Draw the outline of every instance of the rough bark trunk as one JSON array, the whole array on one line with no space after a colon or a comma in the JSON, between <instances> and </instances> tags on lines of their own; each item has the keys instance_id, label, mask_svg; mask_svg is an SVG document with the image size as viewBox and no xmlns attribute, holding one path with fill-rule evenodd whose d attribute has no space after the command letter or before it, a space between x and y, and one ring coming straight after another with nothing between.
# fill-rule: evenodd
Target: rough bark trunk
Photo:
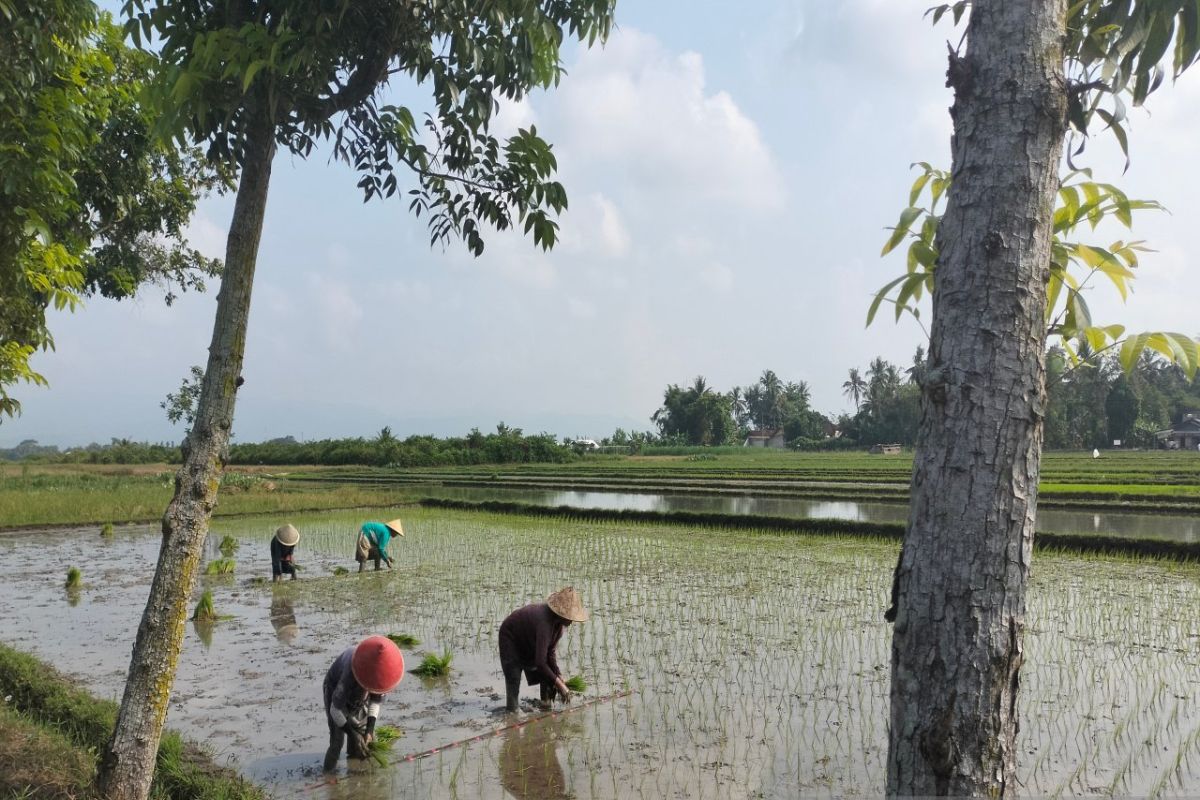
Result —
<instances>
[{"instance_id":1,"label":"rough bark trunk","mask_svg":"<svg viewBox=\"0 0 1200 800\"><path fill-rule=\"evenodd\" d=\"M939 250L930 349L917 456L914 463L909 527L898 570L898 600L892 652L891 718L887 787L889 796L944 795L1005 797L1015 794L1017 700L1027 582L1032 548L1044 405L1045 304L1052 234L1051 221L1065 130L1065 82L1063 72L1066 0L977 0L972 5L965 57L951 56L947 83L954 88L953 181L938 234Z\"/></svg>"},{"instance_id":2,"label":"rough bark trunk","mask_svg":"<svg viewBox=\"0 0 1200 800\"><path fill-rule=\"evenodd\" d=\"M227 242L226 257L206 371L194 425L183 446L183 463L175 478L175 494L163 518L163 540L149 598L139 626L115 730L104 751L96 783L100 795L111 800L144 800L149 795L159 743L174 679L191 596L223 470L233 418L238 378L241 373L252 286L275 147L273 129L266 115L260 114L246 144L238 192Z\"/></svg>"}]
</instances>

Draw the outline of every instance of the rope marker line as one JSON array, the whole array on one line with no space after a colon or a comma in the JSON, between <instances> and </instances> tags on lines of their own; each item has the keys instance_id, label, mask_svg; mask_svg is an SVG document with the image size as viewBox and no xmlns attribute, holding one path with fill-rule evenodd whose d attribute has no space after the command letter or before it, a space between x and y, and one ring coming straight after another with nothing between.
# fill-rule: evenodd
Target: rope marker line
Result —
<instances>
[{"instance_id":1,"label":"rope marker line","mask_svg":"<svg viewBox=\"0 0 1200 800\"><path fill-rule=\"evenodd\" d=\"M507 731L518 729L543 720L560 717L572 713L603 703L612 701L629 696L634 693L630 688L623 691L587 700L572 706L555 711L550 711L516 722L496 728L488 732L458 740L442 746L410 754L397 761L406 763L415 761L458 747L467 745L497 736Z\"/></svg>"}]
</instances>

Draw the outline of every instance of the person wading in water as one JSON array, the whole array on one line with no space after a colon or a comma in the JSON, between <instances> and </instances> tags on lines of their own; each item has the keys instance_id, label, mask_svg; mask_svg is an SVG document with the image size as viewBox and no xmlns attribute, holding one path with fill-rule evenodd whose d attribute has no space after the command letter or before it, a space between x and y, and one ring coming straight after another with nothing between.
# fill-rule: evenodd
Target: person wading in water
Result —
<instances>
[{"instance_id":1,"label":"person wading in water","mask_svg":"<svg viewBox=\"0 0 1200 800\"><path fill-rule=\"evenodd\" d=\"M499 627L499 653L506 684L506 711L517 712L522 671L530 686L540 685L542 703L548 706L556 691L565 703L570 701L571 693L564 681L556 661L556 647L565 629L573 622L586 622L589 616L577 591L572 587L565 587L550 595L546 602L527 605L509 614Z\"/></svg>"},{"instance_id":2,"label":"person wading in water","mask_svg":"<svg viewBox=\"0 0 1200 800\"><path fill-rule=\"evenodd\" d=\"M398 685L404 675L404 660L400 649L387 637L375 635L342 652L329 668L323 683L324 706L329 730L329 744L323 764L324 772L335 770L344 743L348 758L366 759L369 755L368 748L374 738L374 730L383 697Z\"/></svg>"},{"instance_id":3,"label":"person wading in water","mask_svg":"<svg viewBox=\"0 0 1200 800\"><path fill-rule=\"evenodd\" d=\"M300 539L300 532L292 524L286 524L278 529L270 544L270 553L272 565L272 582L279 582L284 574L290 575L292 580L296 580L296 573L294 559L294 550Z\"/></svg>"},{"instance_id":4,"label":"person wading in water","mask_svg":"<svg viewBox=\"0 0 1200 800\"><path fill-rule=\"evenodd\" d=\"M393 569L394 559L390 557L387 551L387 546L393 536L404 537L401 519L396 519L387 523L373 522L368 522L362 525L357 540L355 558L359 565L359 572L363 571L368 560L373 560L376 572L381 569L381 561L387 563L389 569Z\"/></svg>"}]
</instances>

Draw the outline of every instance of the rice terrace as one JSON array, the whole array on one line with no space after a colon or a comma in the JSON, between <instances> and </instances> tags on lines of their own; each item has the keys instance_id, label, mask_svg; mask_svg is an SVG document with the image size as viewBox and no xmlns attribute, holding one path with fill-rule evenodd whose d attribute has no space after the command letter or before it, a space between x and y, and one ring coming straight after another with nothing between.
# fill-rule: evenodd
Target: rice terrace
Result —
<instances>
[{"instance_id":1,"label":"rice terrace","mask_svg":"<svg viewBox=\"0 0 1200 800\"><path fill-rule=\"evenodd\" d=\"M1200 350L1192 260L1200 248L1199 160L1200 0L782 0L740 4L666 0L0 0L0 800L790 800L794 798L1200 798Z\"/></svg>"}]
</instances>

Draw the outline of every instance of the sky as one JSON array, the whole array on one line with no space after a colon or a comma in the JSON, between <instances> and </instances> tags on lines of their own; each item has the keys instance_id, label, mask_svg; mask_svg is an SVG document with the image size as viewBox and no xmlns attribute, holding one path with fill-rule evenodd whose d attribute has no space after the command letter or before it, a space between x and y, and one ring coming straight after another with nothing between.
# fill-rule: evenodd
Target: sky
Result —
<instances>
[{"instance_id":1,"label":"sky","mask_svg":"<svg viewBox=\"0 0 1200 800\"><path fill-rule=\"evenodd\" d=\"M553 144L571 207L560 219L560 244L548 255L517 234L490 234L484 256L474 259L461 244L430 248L426 230L400 200L363 202L353 171L320 152L305 160L282 153L274 163L234 429L235 441L373 435L386 424L396 434L455 435L504 423L529 431L600 438L616 428L647 430L666 386L702 375L718 390L753 383L765 369L809 384L815 409L833 415L853 408L841 390L848 371L880 356L906 367L925 334L913 321L863 323L873 292L905 268L902 253L881 259L879 251L906 200L915 160L949 167L950 95L944 84L947 39L959 39L946 22L933 29L923 14L930 0L761 0L739 4L706 0L618 0L615 32L603 47L568 46L563 55L568 73L557 89L504 105L496 129L502 133L532 124ZM28 439L64 447L120 438L176 442L183 432L168 422L159 403L207 353L217 295L214 285L206 295L184 295L169 309L154 288L121 303L95 298L74 314L51 315L56 350L35 357L50 388L16 387L25 413L0 423L0 448ZM1200 252L1200 168L1194 155L1200 120L1200 74L1186 74L1131 114L1131 169L1107 136L1096 136L1079 161L1135 197L1159 200L1171 213L1142 215L1132 236L1150 243L1128 304L1099 284L1089 298L1097 321L1199 334L1190 254ZM233 197L204 200L188 232L194 247L222 257ZM392 91L418 111L428 107L420 88L398 84ZM1099 244L1131 234L1100 230Z\"/></svg>"}]
</instances>

